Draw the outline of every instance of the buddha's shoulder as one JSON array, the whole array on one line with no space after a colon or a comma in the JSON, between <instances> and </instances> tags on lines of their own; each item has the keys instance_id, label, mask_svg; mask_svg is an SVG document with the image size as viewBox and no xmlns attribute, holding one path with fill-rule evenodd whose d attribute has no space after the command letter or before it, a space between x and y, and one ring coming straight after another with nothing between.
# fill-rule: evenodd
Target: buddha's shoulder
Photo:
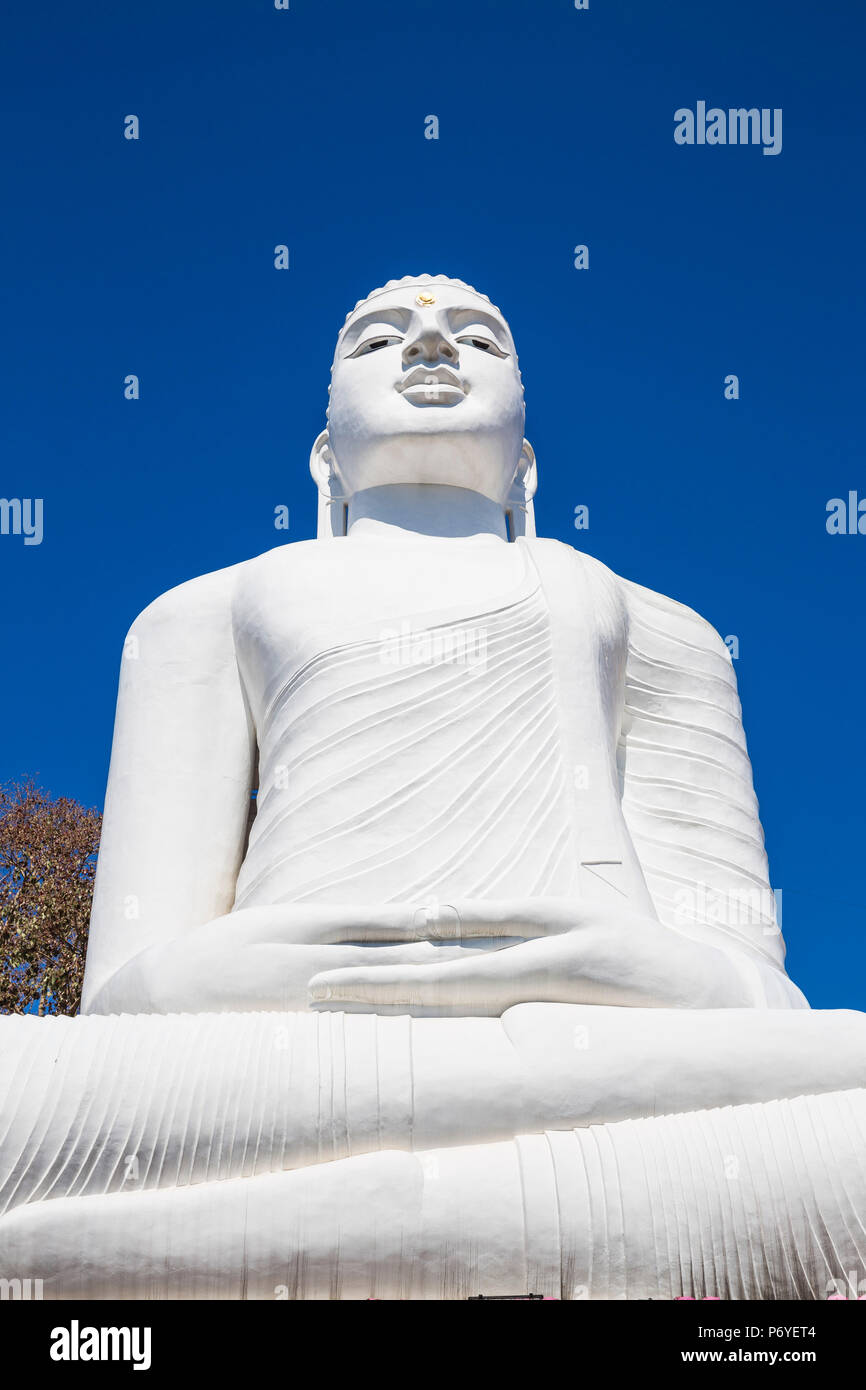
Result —
<instances>
[{"instance_id":1,"label":"buddha's shoulder","mask_svg":"<svg viewBox=\"0 0 866 1390\"><path fill-rule=\"evenodd\" d=\"M552 578L555 571L564 582L577 582L582 579L594 584L616 588L621 582L618 576L599 560L569 544L555 539L534 537L526 541L537 562L551 573Z\"/></svg>"},{"instance_id":2,"label":"buddha's shoulder","mask_svg":"<svg viewBox=\"0 0 866 1390\"><path fill-rule=\"evenodd\" d=\"M710 622L698 612L684 603L616 573L596 558L565 543L551 539L533 539L529 544L542 561L549 557L549 563L557 565L564 576L571 568L576 582L583 578L598 593L605 593L626 611L630 625L654 627L671 637L675 637L699 647L713 649L729 663L730 654L722 638Z\"/></svg>"},{"instance_id":3,"label":"buddha's shoulder","mask_svg":"<svg viewBox=\"0 0 866 1390\"><path fill-rule=\"evenodd\" d=\"M237 597L259 581L294 570L300 580L311 565L314 551L322 542L302 541L278 546L258 556L187 580L160 594L139 613L130 632L140 631L143 627L158 628L189 628L190 624L204 625L229 623Z\"/></svg>"},{"instance_id":4,"label":"buddha's shoulder","mask_svg":"<svg viewBox=\"0 0 866 1390\"><path fill-rule=\"evenodd\" d=\"M698 649L711 651L720 657L727 665L731 664L730 652L723 639L712 623L697 611L680 601L630 580L617 576L632 628L646 627Z\"/></svg>"}]
</instances>

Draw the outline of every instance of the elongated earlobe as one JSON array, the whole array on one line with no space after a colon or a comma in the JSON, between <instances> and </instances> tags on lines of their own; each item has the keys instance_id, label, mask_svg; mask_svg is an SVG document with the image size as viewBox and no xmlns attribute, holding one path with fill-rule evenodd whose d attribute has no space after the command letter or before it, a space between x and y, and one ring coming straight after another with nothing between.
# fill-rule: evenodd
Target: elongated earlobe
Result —
<instances>
[{"instance_id":1,"label":"elongated earlobe","mask_svg":"<svg viewBox=\"0 0 866 1390\"><path fill-rule=\"evenodd\" d=\"M312 447L310 458L310 471L318 491L318 512L317 535L319 539L346 535L348 499L345 495L337 472L335 459L330 444L328 432L326 428L319 434Z\"/></svg>"},{"instance_id":2,"label":"elongated earlobe","mask_svg":"<svg viewBox=\"0 0 866 1390\"><path fill-rule=\"evenodd\" d=\"M505 504L508 539L515 540L519 537L534 537L536 533L533 504L532 500L537 486L537 467L534 451L528 440L524 439L517 471Z\"/></svg>"}]
</instances>

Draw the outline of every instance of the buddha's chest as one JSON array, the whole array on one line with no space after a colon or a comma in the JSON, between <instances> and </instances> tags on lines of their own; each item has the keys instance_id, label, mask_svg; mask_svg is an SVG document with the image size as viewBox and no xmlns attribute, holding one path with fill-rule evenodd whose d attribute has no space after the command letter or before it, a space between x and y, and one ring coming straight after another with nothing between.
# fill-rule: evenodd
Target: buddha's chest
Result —
<instances>
[{"instance_id":1,"label":"buddha's chest","mask_svg":"<svg viewBox=\"0 0 866 1390\"><path fill-rule=\"evenodd\" d=\"M606 743L616 734L624 677L628 629L612 577L602 568L554 542L504 544L487 537L462 540L377 544L346 541L305 542L276 549L254 563L236 594L234 609L235 640L242 676L261 747L269 738L276 709L296 705L301 693L311 706L306 717L330 726L342 716L351 724L349 704L341 700L335 713L326 711L342 681L372 688L383 681L407 692L447 686L455 698L473 683L478 698L489 698L491 672L505 685L539 663L540 632L543 627L560 718L575 717L584 727L591 713L595 736Z\"/></svg>"},{"instance_id":2,"label":"buddha's chest","mask_svg":"<svg viewBox=\"0 0 866 1390\"><path fill-rule=\"evenodd\" d=\"M574 791L578 769L589 769L597 797L608 783L613 751L605 686L616 675L587 591L581 621L559 586L554 604L527 546L455 546L439 553L449 564L434 566L435 548L419 547L414 558L328 545L287 557L288 569L271 564L239 597L235 617L238 650L259 744L259 812L238 889L243 903L344 893L348 902L403 897L424 882L460 894L573 892L576 872ZM564 598L565 623L555 616Z\"/></svg>"},{"instance_id":3,"label":"buddha's chest","mask_svg":"<svg viewBox=\"0 0 866 1390\"><path fill-rule=\"evenodd\" d=\"M262 732L281 689L302 671L338 652L350 653L370 669L436 663L444 656L454 662L477 663L485 657L495 616L539 589L538 577L522 548L485 539L376 545L343 541L307 543L283 548L262 558L236 595L234 618L237 648L251 709Z\"/></svg>"}]
</instances>

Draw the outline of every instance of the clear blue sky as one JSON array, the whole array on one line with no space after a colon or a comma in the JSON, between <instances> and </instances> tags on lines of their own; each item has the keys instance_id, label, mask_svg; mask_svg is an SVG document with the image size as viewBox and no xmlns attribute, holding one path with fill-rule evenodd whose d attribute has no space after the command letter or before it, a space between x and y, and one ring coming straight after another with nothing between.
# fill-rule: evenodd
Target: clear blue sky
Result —
<instances>
[{"instance_id":1,"label":"clear blue sky","mask_svg":"<svg viewBox=\"0 0 866 1390\"><path fill-rule=\"evenodd\" d=\"M527 391L528 432L539 457L538 531L583 546L618 572L688 603L741 643L737 669L774 883L782 889L790 971L815 1005L866 1007L866 740L857 722L866 671L863 613L866 536L828 536L825 502L866 486L863 444L863 7L855 0L729 0L728 4L594 0L580 13L570 0L464 0L458 7L348 0L296 0L282 13L268 0L174 0L76 5L50 0L7 13L0 65L4 158L0 269L4 304L2 496L44 498L44 543L0 535L5 677L0 685L0 779L33 772L54 792L102 804L121 642L136 612L174 583L260 553L287 538L273 529L274 506L290 506L292 541L314 534L315 500L306 458L323 420L334 335L355 300L393 275L438 271L472 281L504 309L516 334ZM673 111L697 104L783 108L783 150L675 145ZM292 270L273 269L275 244L290 245ZM125 374L141 377L141 400L123 400ZM590 271L573 269L574 244L589 244ZM576 504L590 506L590 531L573 531ZM123 116L140 117L140 141L123 139ZM439 142L423 139L425 115L440 116ZM723 399L726 374L739 375L741 399Z\"/></svg>"}]
</instances>

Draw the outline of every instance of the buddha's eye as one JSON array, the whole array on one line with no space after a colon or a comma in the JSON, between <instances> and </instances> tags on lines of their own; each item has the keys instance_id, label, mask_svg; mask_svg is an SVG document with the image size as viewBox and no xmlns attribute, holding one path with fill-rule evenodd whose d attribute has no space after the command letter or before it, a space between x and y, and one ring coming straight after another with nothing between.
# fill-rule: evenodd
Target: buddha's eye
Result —
<instances>
[{"instance_id":1,"label":"buddha's eye","mask_svg":"<svg viewBox=\"0 0 866 1390\"><path fill-rule=\"evenodd\" d=\"M356 357L378 351L391 345L401 343L401 338L394 336L387 336L383 337L376 337L368 339L359 344L351 355L352 357Z\"/></svg>"},{"instance_id":2,"label":"buddha's eye","mask_svg":"<svg viewBox=\"0 0 866 1390\"><path fill-rule=\"evenodd\" d=\"M456 340L461 343L465 343L480 351L504 358L507 354L500 349L499 345L491 339L480 337L473 335L463 335Z\"/></svg>"}]
</instances>

